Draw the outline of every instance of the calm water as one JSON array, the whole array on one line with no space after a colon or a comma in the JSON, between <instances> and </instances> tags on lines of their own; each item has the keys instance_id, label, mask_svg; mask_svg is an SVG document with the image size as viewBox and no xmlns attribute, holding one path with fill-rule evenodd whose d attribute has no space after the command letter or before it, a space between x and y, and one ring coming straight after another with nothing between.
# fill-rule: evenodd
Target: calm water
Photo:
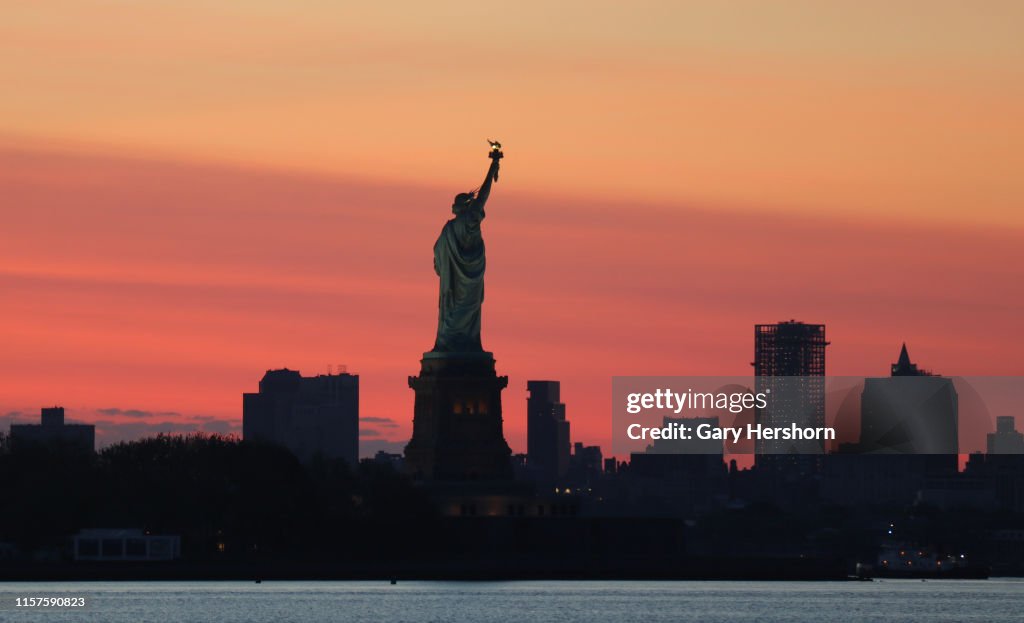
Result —
<instances>
[{"instance_id":1,"label":"calm water","mask_svg":"<svg viewBox=\"0 0 1024 623\"><path fill-rule=\"evenodd\" d=\"M0 584L0 621L167 623L174 621L260 622L319 621L461 621L479 623L502 621L620 623L625 621L794 622L842 621L892 623L955 621L1020 622L1024 616L1024 580L995 580L981 581L922 581L898 580L841 583L739 582L399 582L395 587L385 582L152 582L12 583ZM15 609L10 602L15 595L84 596L90 602L86 608L70 610Z\"/></svg>"}]
</instances>

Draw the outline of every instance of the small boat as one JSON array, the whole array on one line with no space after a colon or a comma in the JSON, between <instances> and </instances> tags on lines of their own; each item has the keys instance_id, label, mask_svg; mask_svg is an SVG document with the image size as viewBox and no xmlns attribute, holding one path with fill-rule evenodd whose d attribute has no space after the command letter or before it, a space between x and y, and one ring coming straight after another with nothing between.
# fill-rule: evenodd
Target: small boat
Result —
<instances>
[{"instance_id":1,"label":"small boat","mask_svg":"<svg viewBox=\"0 0 1024 623\"><path fill-rule=\"evenodd\" d=\"M864 577L879 578L934 579L988 579L990 570L983 566L971 564L965 552L957 554L941 552L934 546L895 541L886 541L882 546L874 565L858 565L858 575Z\"/></svg>"}]
</instances>

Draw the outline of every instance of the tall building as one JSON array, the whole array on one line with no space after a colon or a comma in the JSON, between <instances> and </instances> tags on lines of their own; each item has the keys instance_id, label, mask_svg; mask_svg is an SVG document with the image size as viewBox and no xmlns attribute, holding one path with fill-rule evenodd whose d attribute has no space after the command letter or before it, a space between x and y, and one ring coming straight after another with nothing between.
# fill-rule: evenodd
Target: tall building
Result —
<instances>
[{"instance_id":1,"label":"tall building","mask_svg":"<svg viewBox=\"0 0 1024 623\"><path fill-rule=\"evenodd\" d=\"M570 463L570 426L566 418L566 407L560 400L560 383L556 381L546 381L535 380L527 382L528 395L527 406L527 464L536 476L546 482L553 482L565 477Z\"/></svg>"},{"instance_id":2,"label":"tall building","mask_svg":"<svg viewBox=\"0 0 1024 623\"><path fill-rule=\"evenodd\" d=\"M996 432L987 434L987 454L1024 454L1024 434L1015 429L1015 420L1013 416L998 416L996 419Z\"/></svg>"},{"instance_id":3,"label":"tall building","mask_svg":"<svg viewBox=\"0 0 1024 623\"><path fill-rule=\"evenodd\" d=\"M958 396L952 380L922 370L910 360L907 348L904 344L897 362L891 366L891 378L866 378L861 400L861 425L859 449L860 453L905 454L933 454L956 455L958 451Z\"/></svg>"},{"instance_id":4,"label":"tall building","mask_svg":"<svg viewBox=\"0 0 1024 623\"><path fill-rule=\"evenodd\" d=\"M765 408L755 410L755 422L767 427L787 427L794 423L801 427L823 427L825 423L825 351L827 344L824 324L809 324L791 320L783 323L755 325L755 351L754 356L755 392L769 394ZM824 452L824 440L756 440L755 447L757 461L761 464L763 456L777 454L819 454Z\"/></svg>"},{"instance_id":5,"label":"tall building","mask_svg":"<svg viewBox=\"0 0 1024 623\"><path fill-rule=\"evenodd\" d=\"M93 452L95 448L95 426L90 424L71 424L65 423L64 407L57 406L41 409L41 424L11 424L10 429L10 440L12 449L20 449L34 445L46 445L89 452Z\"/></svg>"},{"instance_id":6,"label":"tall building","mask_svg":"<svg viewBox=\"0 0 1024 623\"><path fill-rule=\"evenodd\" d=\"M259 393L243 393L243 439L250 441L265 441L279 444L287 448L303 461L308 461L318 455L331 459L340 458L354 466L358 463L359 405L359 376L346 373L332 374L304 377L296 370L268 370L259 384Z\"/></svg>"}]
</instances>

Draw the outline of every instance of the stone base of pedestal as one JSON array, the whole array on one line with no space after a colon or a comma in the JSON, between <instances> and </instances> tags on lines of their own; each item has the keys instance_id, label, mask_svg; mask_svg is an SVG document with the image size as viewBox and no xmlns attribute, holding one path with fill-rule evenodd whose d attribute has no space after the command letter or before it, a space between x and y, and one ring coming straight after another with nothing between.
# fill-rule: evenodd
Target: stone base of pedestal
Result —
<instances>
[{"instance_id":1,"label":"stone base of pedestal","mask_svg":"<svg viewBox=\"0 0 1024 623\"><path fill-rule=\"evenodd\" d=\"M419 376L409 377L409 385L415 392L413 435L405 450L405 470L415 478L424 481L504 480L512 478L511 451L503 436L501 392L507 385L509 378L496 375L494 360L490 353L432 353L424 353Z\"/></svg>"}]
</instances>

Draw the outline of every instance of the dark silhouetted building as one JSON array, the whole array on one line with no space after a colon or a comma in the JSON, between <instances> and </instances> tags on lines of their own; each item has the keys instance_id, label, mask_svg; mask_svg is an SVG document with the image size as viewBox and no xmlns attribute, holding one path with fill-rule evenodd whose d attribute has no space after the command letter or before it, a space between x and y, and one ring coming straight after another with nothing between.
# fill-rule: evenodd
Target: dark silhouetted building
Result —
<instances>
[{"instance_id":1,"label":"dark silhouetted building","mask_svg":"<svg viewBox=\"0 0 1024 623\"><path fill-rule=\"evenodd\" d=\"M654 504L648 507L649 512L691 513L700 508L705 510L711 506L712 500L726 490L726 470L723 460L723 442L719 440L702 440L695 436L689 439L656 439L641 453L631 453L627 472L630 494L636 504ZM663 417L663 426L684 424L694 430L702 424L717 427L719 423L719 417L703 417L683 418Z\"/></svg>"},{"instance_id":2,"label":"dark silhouetted building","mask_svg":"<svg viewBox=\"0 0 1024 623\"><path fill-rule=\"evenodd\" d=\"M723 441L714 439L701 439L694 435L687 439L658 439L646 447L645 452L631 454L630 467L636 474L661 477L675 473L681 473L701 477L720 472L723 465ZM702 424L716 429L719 425L719 418L715 416L709 417L675 418L666 416L663 419L663 427L686 425L693 432Z\"/></svg>"},{"instance_id":3,"label":"dark silhouetted building","mask_svg":"<svg viewBox=\"0 0 1024 623\"><path fill-rule=\"evenodd\" d=\"M823 457L822 483L820 489L822 498L833 504L853 507L876 506L887 506L902 507L913 503L930 481L944 481L957 476L957 455L872 454L863 455L855 451L856 444L849 444L846 450Z\"/></svg>"},{"instance_id":4,"label":"dark silhouetted building","mask_svg":"<svg viewBox=\"0 0 1024 623\"><path fill-rule=\"evenodd\" d=\"M604 458L604 474L609 475L615 474L617 471L617 461L615 457Z\"/></svg>"},{"instance_id":5,"label":"dark silhouetted building","mask_svg":"<svg viewBox=\"0 0 1024 623\"><path fill-rule=\"evenodd\" d=\"M911 362L906 344L907 343L903 343L899 357L897 362L891 365L891 377L897 377L908 376L912 377L927 376L933 376L930 372L918 368L917 364Z\"/></svg>"},{"instance_id":6,"label":"dark silhouetted building","mask_svg":"<svg viewBox=\"0 0 1024 623\"><path fill-rule=\"evenodd\" d=\"M12 449L17 449L32 445L46 445L92 452L95 448L95 426L90 424L71 424L65 423L64 407L42 408L41 415L41 424L12 424L10 428L10 440Z\"/></svg>"},{"instance_id":7,"label":"dark silhouetted building","mask_svg":"<svg viewBox=\"0 0 1024 623\"><path fill-rule=\"evenodd\" d=\"M600 446L586 446L580 442L575 442L573 454L570 458L569 481L578 486L586 486L594 483L601 477L603 468L603 456Z\"/></svg>"},{"instance_id":8,"label":"dark silhouetted building","mask_svg":"<svg viewBox=\"0 0 1024 623\"><path fill-rule=\"evenodd\" d=\"M828 343L825 338L825 324L809 324L791 320L783 323L755 325L755 341L754 368L756 393L768 393L767 406L762 409L755 409L755 422L766 427L788 427L795 422L796 426L817 428L825 426L825 350ZM795 454L819 454L824 452L824 440L762 440L755 440L755 451L758 464L762 463L762 457L766 455Z\"/></svg>"},{"instance_id":9,"label":"dark silhouetted building","mask_svg":"<svg viewBox=\"0 0 1024 623\"><path fill-rule=\"evenodd\" d=\"M987 454L1024 454L1024 434L1015 429L1015 420L1013 416L1000 416L996 418L996 432L987 434Z\"/></svg>"},{"instance_id":10,"label":"dark silhouetted building","mask_svg":"<svg viewBox=\"0 0 1024 623\"><path fill-rule=\"evenodd\" d=\"M603 459L602 452L600 446L586 446L580 442L574 443L574 451L572 459L583 470L597 474L601 474Z\"/></svg>"},{"instance_id":11,"label":"dark silhouetted building","mask_svg":"<svg viewBox=\"0 0 1024 623\"><path fill-rule=\"evenodd\" d=\"M287 448L303 461L308 461L318 455L329 459L340 458L355 466L358 462L359 404L359 377L348 373L332 374L304 377L296 370L268 370L260 382L258 393L243 394L243 439L250 441L265 441L279 444Z\"/></svg>"},{"instance_id":12,"label":"dark silhouetted building","mask_svg":"<svg viewBox=\"0 0 1024 623\"><path fill-rule=\"evenodd\" d=\"M570 462L570 426L566 418L566 409L564 404L560 402L560 383L556 381L541 381L536 380L526 382L529 394L527 405L527 443L528 465L537 478L545 482L554 482L566 476Z\"/></svg>"},{"instance_id":13,"label":"dark silhouetted building","mask_svg":"<svg viewBox=\"0 0 1024 623\"><path fill-rule=\"evenodd\" d=\"M890 454L935 454L956 455L958 451L958 397L952 380L921 370L911 362L904 343L898 362L892 365L892 376L888 378L866 378L861 401L861 424L859 452Z\"/></svg>"},{"instance_id":14,"label":"dark silhouetted building","mask_svg":"<svg viewBox=\"0 0 1024 623\"><path fill-rule=\"evenodd\" d=\"M942 506L976 500L989 494L977 489L977 480L963 479L957 472L957 396L951 380L933 375L912 363L904 343L897 362L891 365L891 378L866 378L861 398L860 442L842 445L839 453L826 457L821 489L822 497L834 504L862 507L867 505L900 507L917 502Z\"/></svg>"},{"instance_id":15,"label":"dark silhouetted building","mask_svg":"<svg viewBox=\"0 0 1024 623\"><path fill-rule=\"evenodd\" d=\"M404 464L404 456L400 453L389 453L379 449L372 459L362 459L378 465L389 465L398 472L402 471Z\"/></svg>"},{"instance_id":16,"label":"dark silhouetted building","mask_svg":"<svg viewBox=\"0 0 1024 623\"><path fill-rule=\"evenodd\" d=\"M971 453L963 475L973 478L981 479L991 484L995 492L996 502L999 507L1018 514L1024 513L1024 454Z\"/></svg>"}]
</instances>

